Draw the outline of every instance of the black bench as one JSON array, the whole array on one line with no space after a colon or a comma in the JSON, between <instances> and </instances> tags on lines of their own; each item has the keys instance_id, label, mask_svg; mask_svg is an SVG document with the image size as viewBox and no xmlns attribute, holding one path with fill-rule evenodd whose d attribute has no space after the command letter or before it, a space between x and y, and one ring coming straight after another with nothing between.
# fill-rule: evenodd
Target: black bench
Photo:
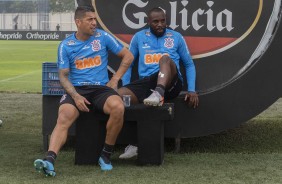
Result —
<instances>
[{"instance_id":1,"label":"black bench","mask_svg":"<svg viewBox=\"0 0 282 184\"><path fill-rule=\"evenodd\" d=\"M124 117L125 123L137 122L137 141L138 151L137 164L142 165L147 164L158 165L162 164L164 159L164 122L167 121L172 120L174 116L174 103L166 103L160 107L154 107L146 106L142 104L134 105L126 108ZM97 164L105 139L106 131L106 123L108 116L104 114L96 113L82 113L76 122L76 137L75 160L75 164L81 165L86 164Z\"/></svg>"},{"instance_id":2,"label":"black bench","mask_svg":"<svg viewBox=\"0 0 282 184\"><path fill-rule=\"evenodd\" d=\"M136 105L126 108L125 115L125 120L123 128L117 140L118 144L131 144L138 143L139 150L138 163L141 164L159 164L163 163L164 145L163 141L164 137L164 122L167 123L174 118L174 103L166 103L161 107L150 107L142 105L143 104ZM106 129L105 128L107 116L103 114L92 113L83 113L71 127L69 130L68 135L75 136L76 147L75 160L75 164L96 164L98 155L101 151L104 142ZM56 124L60 96L43 96L43 115L42 119L43 149L47 152L49 145L49 138Z\"/></svg>"}]
</instances>

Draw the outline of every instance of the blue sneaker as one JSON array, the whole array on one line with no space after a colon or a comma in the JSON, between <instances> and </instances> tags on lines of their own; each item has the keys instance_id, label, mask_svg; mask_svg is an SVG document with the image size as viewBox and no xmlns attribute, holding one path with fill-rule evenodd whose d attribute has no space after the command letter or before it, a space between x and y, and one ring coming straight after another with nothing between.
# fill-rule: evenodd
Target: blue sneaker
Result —
<instances>
[{"instance_id":1,"label":"blue sneaker","mask_svg":"<svg viewBox=\"0 0 282 184\"><path fill-rule=\"evenodd\" d=\"M42 173L46 175L47 176L51 176L55 177L56 173L54 169L54 168L53 164L48 161L40 159L38 159L34 161L34 167L36 170L37 171L40 173Z\"/></svg>"},{"instance_id":2,"label":"blue sneaker","mask_svg":"<svg viewBox=\"0 0 282 184\"><path fill-rule=\"evenodd\" d=\"M98 162L100 166L102 171L109 171L113 169L113 166L110 164L112 163L106 164L102 158L100 157Z\"/></svg>"}]
</instances>

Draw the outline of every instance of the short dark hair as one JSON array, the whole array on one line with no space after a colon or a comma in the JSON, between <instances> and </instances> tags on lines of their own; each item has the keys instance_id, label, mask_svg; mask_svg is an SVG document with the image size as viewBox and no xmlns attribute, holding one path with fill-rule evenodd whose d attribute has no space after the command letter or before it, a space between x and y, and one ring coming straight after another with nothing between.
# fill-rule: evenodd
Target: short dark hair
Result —
<instances>
[{"instance_id":1,"label":"short dark hair","mask_svg":"<svg viewBox=\"0 0 282 184\"><path fill-rule=\"evenodd\" d=\"M161 12L165 14L164 10L158 7L155 7L151 9L147 12L148 19L150 17L153 12L159 12L160 13Z\"/></svg>"},{"instance_id":2,"label":"short dark hair","mask_svg":"<svg viewBox=\"0 0 282 184\"><path fill-rule=\"evenodd\" d=\"M85 13L90 12L95 12L94 8L90 6L79 6L75 11L75 13L74 18L76 19L80 19L84 17L85 15Z\"/></svg>"}]
</instances>

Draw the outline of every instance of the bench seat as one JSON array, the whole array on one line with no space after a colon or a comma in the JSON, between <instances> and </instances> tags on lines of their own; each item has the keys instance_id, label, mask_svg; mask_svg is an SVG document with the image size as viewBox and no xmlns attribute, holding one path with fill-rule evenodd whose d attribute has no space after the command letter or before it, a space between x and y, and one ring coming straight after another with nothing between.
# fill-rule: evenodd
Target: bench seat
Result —
<instances>
[{"instance_id":1,"label":"bench seat","mask_svg":"<svg viewBox=\"0 0 282 184\"><path fill-rule=\"evenodd\" d=\"M150 164L155 165L162 165L164 158L164 122L172 120L174 116L174 103L165 103L163 106L157 107L146 106L142 104L133 105L125 108L125 112L124 119L125 123L130 123L137 122L137 140L138 152L137 163L140 165ZM101 113L82 113L76 122L76 137L75 160L75 164L81 165L86 164L97 164L102 149L104 144L106 132L106 123L109 116Z\"/></svg>"}]
</instances>

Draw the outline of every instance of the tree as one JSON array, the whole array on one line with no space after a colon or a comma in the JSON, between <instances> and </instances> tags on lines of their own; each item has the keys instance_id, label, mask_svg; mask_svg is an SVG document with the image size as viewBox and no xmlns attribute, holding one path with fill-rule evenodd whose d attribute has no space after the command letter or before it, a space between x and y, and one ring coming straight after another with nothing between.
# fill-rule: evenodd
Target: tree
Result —
<instances>
[{"instance_id":1,"label":"tree","mask_svg":"<svg viewBox=\"0 0 282 184\"><path fill-rule=\"evenodd\" d=\"M38 11L39 7L42 3L43 1L43 5L45 2L49 4L49 8L47 8L45 7L47 11L49 10L50 12L55 13L70 12L74 12L75 8L75 0L27 0L21 1L17 0L13 0L11 1L0 1L0 13L35 13Z\"/></svg>"},{"instance_id":2,"label":"tree","mask_svg":"<svg viewBox=\"0 0 282 184\"><path fill-rule=\"evenodd\" d=\"M4 1L0 2L0 12L3 13L33 13L37 11L37 2L35 1Z\"/></svg>"},{"instance_id":3,"label":"tree","mask_svg":"<svg viewBox=\"0 0 282 184\"><path fill-rule=\"evenodd\" d=\"M49 0L50 10L50 12L56 13L63 12L74 12L75 8L75 1L73 0Z\"/></svg>"}]
</instances>

